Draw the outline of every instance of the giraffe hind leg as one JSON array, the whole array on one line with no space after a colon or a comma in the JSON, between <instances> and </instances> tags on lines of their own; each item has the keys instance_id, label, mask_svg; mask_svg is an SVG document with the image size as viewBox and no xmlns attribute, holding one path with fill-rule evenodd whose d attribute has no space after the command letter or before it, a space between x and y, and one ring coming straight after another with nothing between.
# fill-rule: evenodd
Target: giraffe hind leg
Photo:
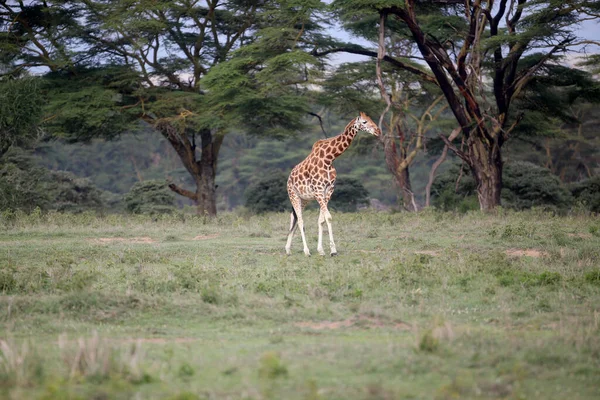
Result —
<instances>
[{"instance_id":1,"label":"giraffe hind leg","mask_svg":"<svg viewBox=\"0 0 600 400\"><path fill-rule=\"evenodd\" d=\"M293 221L294 215L297 221L296 225L291 227L286 245L286 252L288 255L291 254L291 245L293 237L296 227L300 229L301 236L303 242L304 252L307 256L311 256L310 251L307 245L305 233L304 228L304 223L302 215L302 211L305 205L306 205L306 201L300 199L300 197L294 194L290 194L290 198L293 208L293 212L291 217L292 221L291 225L294 225Z\"/></svg>"},{"instance_id":2,"label":"giraffe hind leg","mask_svg":"<svg viewBox=\"0 0 600 400\"><path fill-rule=\"evenodd\" d=\"M292 240L296 230L297 226L298 219L295 210L292 210L292 211L290 215L290 230L289 228L288 238L285 249L287 255L291 255L291 246Z\"/></svg>"}]
</instances>

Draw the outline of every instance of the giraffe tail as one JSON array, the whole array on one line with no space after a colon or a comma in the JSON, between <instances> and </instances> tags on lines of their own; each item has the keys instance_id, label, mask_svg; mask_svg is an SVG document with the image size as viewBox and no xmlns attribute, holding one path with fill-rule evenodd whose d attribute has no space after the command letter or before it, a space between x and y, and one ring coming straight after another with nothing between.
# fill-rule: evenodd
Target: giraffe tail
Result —
<instances>
[{"instance_id":1,"label":"giraffe tail","mask_svg":"<svg viewBox=\"0 0 600 400\"><path fill-rule=\"evenodd\" d=\"M296 225L298 220L296 212L293 208L290 217L291 218L290 223L290 231L291 233L294 229Z\"/></svg>"}]
</instances>

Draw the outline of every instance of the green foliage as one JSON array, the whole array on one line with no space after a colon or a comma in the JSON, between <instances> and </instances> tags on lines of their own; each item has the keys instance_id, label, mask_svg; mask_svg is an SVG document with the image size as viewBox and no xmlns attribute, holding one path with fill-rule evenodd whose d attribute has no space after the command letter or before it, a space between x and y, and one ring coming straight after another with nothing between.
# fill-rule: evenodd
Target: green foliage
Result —
<instances>
[{"instance_id":1,"label":"green foliage","mask_svg":"<svg viewBox=\"0 0 600 400\"><path fill-rule=\"evenodd\" d=\"M126 67L107 66L103 68L80 68L76 74L59 72L47 74L43 79L45 91L49 101L44 110L50 116L43 126L56 137L63 138L72 141L85 141L98 137L114 137L126 130L132 128L131 123L137 119L137 111L131 107L131 103L136 102L129 96L136 74Z\"/></svg>"},{"instance_id":2,"label":"green foliage","mask_svg":"<svg viewBox=\"0 0 600 400\"><path fill-rule=\"evenodd\" d=\"M124 197L125 206L127 211L134 214L155 214L172 213L175 209L175 201L173 193L167 186L166 181L156 180L149 180L134 184L131 189Z\"/></svg>"},{"instance_id":3,"label":"green foliage","mask_svg":"<svg viewBox=\"0 0 600 400\"><path fill-rule=\"evenodd\" d=\"M596 213L600 213L600 176L595 176L586 180L576 183L570 185L571 192L577 202L589 210Z\"/></svg>"},{"instance_id":4,"label":"green foliage","mask_svg":"<svg viewBox=\"0 0 600 400\"><path fill-rule=\"evenodd\" d=\"M86 178L80 178L70 172L64 171L49 171L49 176L52 181L52 185L47 192L52 200L52 209L59 211L74 212L79 212L91 210L98 210L104 207L102 198L103 192L92 184L90 180Z\"/></svg>"},{"instance_id":5,"label":"green foliage","mask_svg":"<svg viewBox=\"0 0 600 400\"><path fill-rule=\"evenodd\" d=\"M528 162L515 161L507 163L503 170L503 179L502 200L503 206L520 210L536 207L543 207L553 209L567 209L573 205L573 198L570 192L550 170ZM433 205L447 211L456 209L464 211L477 208L475 181L470 175L468 170L464 170L457 190L455 190L456 181L458 176L458 168L454 167L444 173L439 175L432 186Z\"/></svg>"},{"instance_id":6,"label":"green foliage","mask_svg":"<svg viewBox=\"0 0 600 400\"><path fill-rule=\"evenodd\" d=\"M359 179L348 177L336 178L335 188L330 201L330 206L333 210L345 212L352 212L357 211L358 207L369 205L369 193Z\"/></svg>"},{"instance_id":7,"label":"green foliage","mask_svg":"<svg viewBox=\"0 0 600 400\"><path fill-rule=\"evenodd\" d=\"M445 172L437 176L432 186L432 205L444 211L458 210L464 212L478 208L478 203L475 192L476 185L474 180L465 167L460 175L460 166L454 165Z\"/></svg>"},{"instance_id":8,"label":"green foliage","mask_svg":"<svg viewBox=\"0 0 600 400\"><path fill-rule=\"evenodd\" d=\"M275 171L266 174L266 177L258 181L249 187L245 194L246 201L245 206L252 211L259 214L270 211L281 212L291 208L287 191L287 176L280 172ZM368 205L369 201L368 192L358 179L352 178L337 178L334 191L329 204L330 208L337 211L348 212L355 212L359 206Z\"/></svg>"},{"instance_id":9,"label":"green foliage","mask_svg":"<svg viewBox=\"0 0 600 400\"><path fill-rule=\"evenodd\" d=\"M0 210L10 209L15 210L23 210L28 212L38 207L44 209L50 208L52 204L52 199L48 190L49 186L48 172L43 168L37 166L33 157L21 149L13 147L0 161Z\"/></svg>"},{"instance_id":10,"label":"green foliage","mask_svg":"<svg viewBox=\"0 0 600 400\"><path fill-rule=\"evenodd\" d=\"M284 173L276 171L269 171L264 174L264 177L248 187L245 193L245 206L253 212L260 214L265 212L272 211L280 212L290 208L290 205L287 190L287 177Z\"/></svg>"},{"instance_id":11,"label":"green foliage","mask_svg":"<svg viewBox=\"0 0 600 400\"><path fill-rule=\"evenodd\" d=\"M547 169L528 162L509 162L505 167L503 173L503 194L502 192L503 205L520 210L533 207L548 207L560 209L566 209L572 206L573 199L569 191L551 171Z\"/></svg>"},{"instance_id":12,"label":"green foliage","mask_svg":"<svg viewBox=\"0 0 600 400\"><path fill-rule=\"evenodd\" d=\"M19 79L0 79L0 158L12 145L23 146L31 144L38 135L38 127L42 119L44 98L40 90L40 78L23 78Z\"/></svg>"},{"instance_id":13,"label":"green foliage","mask_svg":"<svg viewBox=\"0 0 600 400\"><path fill-rule=\"evenodd\" d=\"M0 163L0 209L22 210L28 212L36 208L44 210L52 210L74 212L79 212L91 210L99 210L104 208L103 198L110 198L110 193L106 193L96 187L87 179L78 177L72 173L65 171L56 171L48 170L37 165L37 159L32 155L18 148L12 148L6 155ZM119 199L113 199L113 205L117 204Z\"/></svg>"}]
</instances>

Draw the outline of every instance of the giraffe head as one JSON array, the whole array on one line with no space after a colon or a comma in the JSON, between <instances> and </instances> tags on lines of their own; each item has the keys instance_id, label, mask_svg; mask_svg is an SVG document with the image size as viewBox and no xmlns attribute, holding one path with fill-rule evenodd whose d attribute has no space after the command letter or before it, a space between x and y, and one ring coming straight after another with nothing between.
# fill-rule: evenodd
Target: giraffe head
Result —
<instances>
[{"instance_id":1,"label":"giraffe head","mask_svg":"<svg viewBox=\"0 0 600 400\"><path fill-rule=\"evenodd\" d=\"M354 126L356 129L364 131L369 133L377 137L380 137L381 132L378 126L373 122L369 116L362 112L360 112L360 116L355 119Z\"/></svg>"}]
</instances>

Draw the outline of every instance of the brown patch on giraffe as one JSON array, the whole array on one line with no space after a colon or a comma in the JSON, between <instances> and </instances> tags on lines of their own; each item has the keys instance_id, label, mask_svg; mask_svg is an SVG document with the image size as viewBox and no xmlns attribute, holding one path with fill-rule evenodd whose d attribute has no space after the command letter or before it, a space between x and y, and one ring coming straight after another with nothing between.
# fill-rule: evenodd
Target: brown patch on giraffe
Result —
<instances>
[{"instance_id":1,"label":"brown patch on giraffe","mask_svg":"<svg viewBox=\"0 0 600 400\"><path fill-rule=\"evenodd\" d=\"M147 244L156 243L156 240L149 237L135 237L131 238L115 237L110 238L102 238L88 239L88 241L96 243L104 244L108 244L117 242L121 243L142 244Z\"/></svg>"},{"instance_id":2,"label":"brown patch on giraffe","mask_svg":"<svg viewBox=\"0 0 600 400\"><path fill-rule=\"evenodd\" d=\"M297 327L315 330L329 330L345 328L390 328L404 330L410 330L412 327L407 323L400 321L401 322L393 321L387 321L381 318L370 317L362 315L339 321L317 321L319 322L307 321L299 322L295 324Z\"/></svg>"},{"instance_id":3,"label":"brown patch on giraffe","mask_svg":"<svg viewBox=\"0 0 600 400\"><path fill-rule=\"evenodd\" d=\"M548 254L547 252L534 249L509 249L505 251L505 253L510 256L518 256L516 257L526 256L536 258L547 256Z\"/></svg>"}]
</instances>

